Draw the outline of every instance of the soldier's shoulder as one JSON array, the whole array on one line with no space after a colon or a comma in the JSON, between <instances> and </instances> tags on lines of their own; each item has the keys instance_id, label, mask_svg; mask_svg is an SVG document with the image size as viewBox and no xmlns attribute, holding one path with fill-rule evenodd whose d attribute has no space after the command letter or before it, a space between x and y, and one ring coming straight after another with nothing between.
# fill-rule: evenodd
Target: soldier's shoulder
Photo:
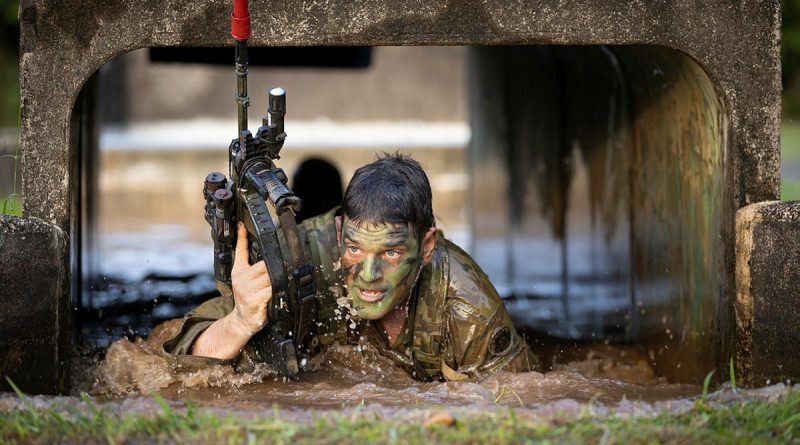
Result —
<instances>
[{"instance_id":1,"label":"soldier's shoulder","mask_svg":"<svg viewBox=\"0 0 800 445\"><path fill-rule=\"evenodd\" d=\"M304 234L303 234L311 250L312 258L316 265L328 265L338 260L338 254L337 237L335 223L335 218L339 209L338 206L329 211L320 215L306 219L301 224Z\"/></svg>"},{"instance_id":2,"label":"soldier's shoulder","mask_svg":"<svg viewBox=\"0 0 800 445\"><path fill-rule=\"evenodd\" d=\"M487 319L491 317L498 308L503 305L502 300L486 274L469 254L456 244L445 239L443 245L447 250L449 269L449 282L446 303L447 310L460 318L470 318Z\"/></svg>"},{"instance_id":3,"label":"soldier's shoulder","mask_svg":"<svg viewBox=\"0 0 800 445\"><path fill-rule=\"evenodd\" d=\"M326 212L316 216L308 218L302 221L301 226L307 231L333 231L335 235L335 217L339 210L339 206L337 206Z\"/></svg>"}]
</instances>

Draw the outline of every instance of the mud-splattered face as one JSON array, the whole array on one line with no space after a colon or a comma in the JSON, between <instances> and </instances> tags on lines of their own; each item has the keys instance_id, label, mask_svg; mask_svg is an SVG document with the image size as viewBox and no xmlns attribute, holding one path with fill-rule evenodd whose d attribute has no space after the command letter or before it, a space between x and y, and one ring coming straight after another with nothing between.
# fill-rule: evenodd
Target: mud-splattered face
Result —
<instances>
[{"instance_id":1,"label":"mud-splattered face","mask_svg":"<svg viewBox=\"0 0 800 445\"><path fill-rule=\"evenodd\" d=\"M362 319L378 320L406 301L417 278L422 264L418 238L408 223L367 223L359 224L344 217L341 229L340 248L342 249L341 262L345 271L345 283L354 308Z\"/></svg>"}]
</instances>

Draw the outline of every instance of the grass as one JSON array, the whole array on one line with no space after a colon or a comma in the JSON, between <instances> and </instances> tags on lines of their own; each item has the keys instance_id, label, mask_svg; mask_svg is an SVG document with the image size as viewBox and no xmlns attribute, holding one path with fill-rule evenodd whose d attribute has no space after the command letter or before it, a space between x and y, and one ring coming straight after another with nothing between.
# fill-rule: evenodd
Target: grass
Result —
<instances>
[{"instance_id":1,"label":"grass","mask_svg":"<svg viewBox=\"0 0 800 445\"><path fill-rule=\"evenodd\" d=\"M706 376L703 383L701 398L697 402L700 404L705 404L708 395L710 383L714 373L712 369Z\"/></svg>"},{"instance_id":2,"label":"grass","mask_svg":"<svg viewBox=\"0 0 800 445\"><path fill-rule=\"evenodd\" d=\"M0 198L0 214L5 215L21 216L22 205L19 196L15 194L9 196L4 198Z\"/></svg>"},{"instance_id":3,"label":"grass","mask_svg":"<svg viewBox=\"0 0 800 445\"><path fill-rule=\"evenodd\" d=\"M281 419L279 410L275 409L260 418L222 417L190 405L185 409L174 409L157 394L153 395L162 411L148 415L135 413L118 414L100 407L85 395L81 406L54 404L46 408L38 408L15 387L22 404L20 409L0 411L0 443L226 443L230 444L261 443L295 444L362 443L414 444L443 443L600 443L735 443L745 444L800 443L800 390L791 390L778 401L735 402L725 405L695 404L692 410L679 414L661 414L653 416L596 416L589 405L579 416L539 418L524 415L511 408L499 408L492 412L481 412L459 419L455 426L428 426L401 415L385 418L376 413L363 412L358 408L351 413L336 413L316 416L311 422L300 422Z\"/></svg>"}]
</instances>

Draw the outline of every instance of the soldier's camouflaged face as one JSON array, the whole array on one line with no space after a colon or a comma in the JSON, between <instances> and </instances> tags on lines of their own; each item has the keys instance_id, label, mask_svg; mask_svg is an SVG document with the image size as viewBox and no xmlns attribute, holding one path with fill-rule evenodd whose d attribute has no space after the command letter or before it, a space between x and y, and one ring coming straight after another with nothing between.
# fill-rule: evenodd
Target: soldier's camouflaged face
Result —
<instances>
[{"instance_id":1,"label":"soldier's camouflaged face","mask_svg":"<svg viewBox=\"0 0 800 445\"><path fill-rule=\"evenodd\" d=\"M341 237L341 263L345 271L345 284L353 306L361 318L373 320L379 319L406 301L419 274L422 262L417 236L408 223L358 223L347 218L343 219ZM377 297L375 291L381 293Z\"/></svg>"}]
</instances>

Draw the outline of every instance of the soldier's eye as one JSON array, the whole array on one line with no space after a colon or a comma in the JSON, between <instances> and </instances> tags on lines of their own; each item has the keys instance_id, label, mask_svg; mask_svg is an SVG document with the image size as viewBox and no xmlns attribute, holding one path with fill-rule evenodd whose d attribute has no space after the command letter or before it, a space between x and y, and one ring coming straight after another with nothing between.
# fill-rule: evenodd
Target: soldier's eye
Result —
<instances>
[{"instance_id":1,"label":"soldier's eye","mask_svg":"<svg viewBox=\"0 0 800 445\"><path fill-rule=\"evenodd\" d=\"M400 256L400 252L399 252L395 250L388 250L386 253L387 256L391 258L395 258Z\"/></svg>"},{"instance_id":2,"label":"soldier's eye","mask_svg":"<svg viewBox=\"0 0 800 445\"><path fill-rule=\"evenodd\" d=\"M348 252L352 254L358 254L360 250L358 247L352 245L348 245L350 246L347 246Z\"/></svg>"}]
</instances>

